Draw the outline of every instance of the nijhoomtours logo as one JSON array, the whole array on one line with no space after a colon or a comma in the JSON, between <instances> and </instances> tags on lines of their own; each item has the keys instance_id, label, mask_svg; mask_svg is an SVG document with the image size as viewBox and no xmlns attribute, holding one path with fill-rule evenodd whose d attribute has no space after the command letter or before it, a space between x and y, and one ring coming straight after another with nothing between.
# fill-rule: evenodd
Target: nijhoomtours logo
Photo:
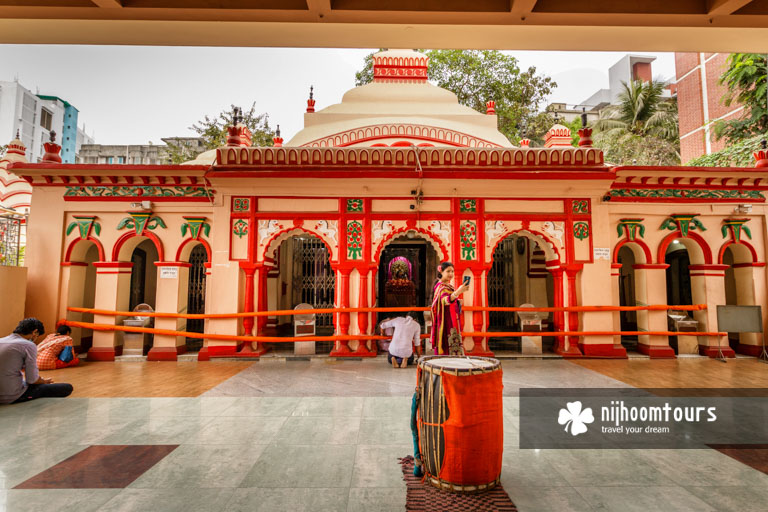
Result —
<instances>
[{"instance_id":1,"label":"nijhoomtours logo","mask_svg":"<svg viewBox=\"0 0 768 512\"><path fill-rule=\"evenodd\" d=\"M710 444L768 444L768 432L764 422L768 414L768 389L672 389L604 388L520 388L519 426L520 448L703 448Z\"/></svg>"},{"instance_id":2,"label":"nijhoomtours logo","mask_svg":"<svg viewBox=\"0 0 768 512\"><path fill-rule=\"evenodd\" d=\"M594 417L591 408L582 409L582 405L581 401L576 401L572 402L568 402L565 409L560 409L559 413L558 422L561 425L565 425L564 431L568 432L570 427L570 433L574 436L587 432L588 429L586 425L594 422Z\"/></svg>"}]
</instances>

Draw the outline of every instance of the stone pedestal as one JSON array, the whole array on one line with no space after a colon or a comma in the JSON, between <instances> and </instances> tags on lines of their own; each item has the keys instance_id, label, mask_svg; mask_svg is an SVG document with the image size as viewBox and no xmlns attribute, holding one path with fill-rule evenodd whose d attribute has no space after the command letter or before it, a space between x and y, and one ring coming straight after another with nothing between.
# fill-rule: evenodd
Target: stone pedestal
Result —
<instances>
[{"instance_id":1,"label":"stone pedestal","mask_svg":"<svg viewBox=\"0 0 768 512\"><path fill-rule=\"evenodd\" d=\"M677 335L677 349L678 355L689 354L699 354L699 342L697 336L685 335Z\"/></svg>"},{"instance_id":2,"label":"stone pedestal","mask_svg":"<svg viewBox=\"0 0 768 512\"><path fill-rule=\"evenodd\" d=\"M315 341L303 341L301 342L294 342L294 355L316 355Z\"/></svg>"},{"instance_id":3,"label":"stone pedestal","mask_svg":"<svg viewBox=\"0 0 768 512\"><path fill-rule=\"evenodd\" d=\"M529 355L538 355L542 354L542 338L539 336L521 336L521 353Z\"/></svg>"}]
</instances>

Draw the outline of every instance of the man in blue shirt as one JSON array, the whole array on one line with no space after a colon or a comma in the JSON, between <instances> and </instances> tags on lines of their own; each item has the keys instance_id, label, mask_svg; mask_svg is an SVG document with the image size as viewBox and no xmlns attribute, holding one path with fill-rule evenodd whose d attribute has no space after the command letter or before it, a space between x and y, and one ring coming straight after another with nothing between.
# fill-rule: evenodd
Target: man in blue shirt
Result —
<instances>
[{"instance_id":1,"label":"man in blue shirt","mask_svg":"<svg viewBox=\"0 0 768 512\"><path fill-rule=\"evenodd\" d=\"M73 387L69 384L62 383L54 384L52 379L43 378L39 375L36 361L37 357L37 349L35 342L44 332L44 327L41 321L35 318L28 318L21 321L11 335L0 339L0 404L17 403L44 397L66 397L72 393Z\"/></svg>"}]
</instances>

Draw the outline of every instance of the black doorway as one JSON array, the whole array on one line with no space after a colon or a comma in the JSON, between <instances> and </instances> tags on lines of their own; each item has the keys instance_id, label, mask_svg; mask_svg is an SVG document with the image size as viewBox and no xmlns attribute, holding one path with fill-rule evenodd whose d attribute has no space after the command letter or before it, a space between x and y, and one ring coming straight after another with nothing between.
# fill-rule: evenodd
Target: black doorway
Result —
<instances>
[{"instance_id":1,"label":"black doorway","mask_svg":"<svg viewBox=\"0 0 768 512\"><path fill-rule=\"evenodd\" d=\"M393 243L386 247L381 254L378 275L378 303L380 307L419 307L428 305L427 286L425 272L427 261L427 244L422 240L414 240L413 242ZM377 323L387 317L396 316L392 313L377 313ZM423 314L419 312L418 317L423 326ZM405 277L400 273L404 268L408 268Z\"/></svg>"}]
</instances>

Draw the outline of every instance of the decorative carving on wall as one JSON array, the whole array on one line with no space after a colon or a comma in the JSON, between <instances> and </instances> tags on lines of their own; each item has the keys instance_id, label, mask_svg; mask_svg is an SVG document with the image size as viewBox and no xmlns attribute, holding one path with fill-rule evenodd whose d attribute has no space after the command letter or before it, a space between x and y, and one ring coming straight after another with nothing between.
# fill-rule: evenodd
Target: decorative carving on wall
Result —
<instances>
[{"instance_id":1,"label":"decorative carving on wall","mask_svg":"<svg viewBox=\"0 0 768 512\"><path fill-rule=\"evenodd\" d=\"M450 245L451 237L451 221L442 221L434 220L429 222L427 230L442 240L445 245Z\"/></svg>"},{"instance_id":2,"label":"decorative carving on wall","mask_svg":"<svg viewBox=\"0 0 768 512\"><path fill-rule=\"evenodd\" d=\"M589 214L589 201L585 199L578 199L572 201L572 213L577 214Z\"/></svg>"},{"instance_id":3,"label":"decorative carving on wall","mask_svg":"<svg viewBox=\"0 0 768 512\"><path fill-rule=\"evenodd\" d=\"M200 238L201 233L202 231L207 238L210 233L210 224L206 222L207 218L205 217L184 216L185 221L181 226L181 233L182 237L186 236L187 231L189 231L191 238L196 240Z\"/></svg>"},{"instance_id":4,"label":"decorative carving on wall","mask_svg":"<svg viewBox=\"0 0 768 512\"><path fill-rule=\"evenodd\" d=\"M585 222L576 222L573 226L573 234L576 239L581 240L588 238L590 234L589 225Z\"/></svg>"},{"instance_id":5,"label":"decorative carving on wall","mask_svg":"<svg viewBox=\"0 0 768 512\"><path fill-rule=\"evenodd\" d=\"M640 238L644 238L645 226L642 224L643 218L621 218L617 226L618 237L624 234L629 241L634 241L639 233Z\"/></svg>"},{"instance_id":6,"label":"decorative carving on wall","mask_svg":"<svg viewBox=\"0 0 768 512\"><path fill-rule=\"evenodd\" d=\"M703 189L646 189L629 188L625 189L613 189L609 191L608 195L613 198L651 198L666 199L670 198L685 199L742 200L765 200L763 193L757 190L725 190Z\"/></svg>"},{"instance_id":7,"label":"decorative carving on wall","mask_svg":"<svg viewBox=\"0 0 768 512\"><path fill-rule=\"evenodd\" d=\"M752 239L750 228L745 225L751 218L739 218L737 219L724 219L721 231L723 238L727 238L729 232L730 232L732 241L735 243L740 243L741 233L746 234L749 239Z\"/></svg>"},{"instance_id":8,"label":"decorative carving on wall","mask_svg":"<svg viewBox=\"0 0 768 512\"><path fill-rule=\"evenodd\" d=\"M147 230L153 230L159 227L166 229L167 227L165 223L159 216L152 216L152 212L129 212L130 217L123 218L119 223L116 229L119 230L126 228L135 230L136 235L142 235Z\"/></svg>"},{"instance_id":9,"label":"decorative carving on wall","mask_svg":"<svg viewBox=\"0 0 768 512\"><path fill-rule=\"evenodd\" d=\"M337 221L331 220L332 221L323 220L319 220L315 226L315 230L319 233L325 236L332 241L335 246L337 243Z\"/></svg>"},{"instance_id":10,"label":"decorative carving on wall","mask_svg":"<svg viewBox=\"0 0 768 512\"><path fill-rule=\"evenodd\" d=\"M357 260L362 259L363 241L363 227L361 222L357 221L349 221L347 224L347 257L351 260Z\"/></svg>"},{"instance_id":11,"label":"decorative carving on wall","mask_svg":"<svg viewBox=\"0 0 768 512\"><path fill-rule=\"evenodd\" d=\"M153 186L66 186L64 197L174 197L213 197L215 191L206 187L198 186L175 186L169 187Z\"/></svg>"},{"instance_id":12,"label":"decorative carving on wall","mask_svg":"<svg viewBox=\"0 0 768 512\"><path fill-rule=\"evenodd\" d=\"M363 199L346 199L346 211L352 213L363 212Z\"/></svg>"},{"instance_id":13,"label":"decorative carving on wall","mask_svg":"<svg viewBox=\"0 0 768 512\"><path fill-rule=\"evenodd\" d=\"M697 230L706 231L705 227L699 220L695 218L698 214L675 214L667 218L661 225L659 229L662 230L680 231L683 237L688 237L689 230Z\"/></svg>"},{"instance_id":14,"label":"decorative carving on wall","mask_svg":"<svg viewBox=\"0 0 768 512\"><path fill-rule=\"evenodd\" d=\"M553 240L557 240L558 246L563 247L563 237L565 233L564 224L560 222L545 221L542 225L542 229L543 233Z\"/></svg>"},{"instance_id":15,"label":"decorative carving on wall","mask_svg":"<svg viewBox=\"0 0 768 512\"><path fill-rule=\"evenodd\" d=\"M496 221L486 221L485 226L487 247L491 247L494 240L503 236L508 230L506 226L503 221L498 220Z\"/></svg>"},{"instance_id":16,"label":"decorative carving on wall","mask_svg":"<svg viewBox=\"0 0 768 512\"><path fill-rule=\"evenodd\" d=\"M276 220L260 220L258 226L259 245L262 245L277 232L285 229L284 225L280 221Z\"/></svg>"},{"instance_id":17,"label":"decorative carving on wall","mask_svg":"<svg viewBox=\"0 0 768 512\"><path fill-rule=\"evenodd\" d=\"M242 219L239 219L233 223L233 234L240 238L247 235L249 230L248 226L248 222Z\"/></svg>"},{"instance_id":18,"label":"decorative carving on wall","mask_svg":"<svg viewBox=\"0 0 768 512\"><path fill-rule=\"evenodd\" d=\"M477 210L476 199L461 199L459 202L460 213L475 213Z\"/></svg>"},{"instance_id":19,"label":"decorative carving on wall","mask_svg":"<svg viewBox=\"0 0 768 512\"><path fill-rule=\"evenodd\" d=\"M81 239L87 239L91 232L94 232L96 236L99 236L101 231L101 227L100 223L96 222L97 216L76 216L72 216L75 220L69 224L66 230L66 235L69 235L77 226Z\"/></svg>"},{"instance_id":20,"label":"decorative carving on wall","mask_svg":"<svg viewBox=\"0 0 768 512\"><path fill-rule=\"evenodd\" d=\"M394 229L393 222L389 220L382 221L373 221L372 226L372 235L373 243L375 244L382 240L385 236L391 233Z\"/></svg>"},{"instance_id":21,"label":"decorative carving on wall","mask_svg":"<svg viewBox=\"0 0 768 512\"><path fill-rule=\"evenodd\" d=\"M233 212L246 212L250 211L250 198L244 197L234 197L233 200Z\"/></svg>"},{"instance_id":22,"label":"decorative carving on wall","mask_svg":"<svg viewBox=\"0 0 768 512\"><path fill-rule=\"evenodd\" d=\"M477 242L477 229L475 221L466 220L461 223L460 228L460 237L461 259L466 260L474 260L476 256Z\"/></svg>"}]
</instances>

